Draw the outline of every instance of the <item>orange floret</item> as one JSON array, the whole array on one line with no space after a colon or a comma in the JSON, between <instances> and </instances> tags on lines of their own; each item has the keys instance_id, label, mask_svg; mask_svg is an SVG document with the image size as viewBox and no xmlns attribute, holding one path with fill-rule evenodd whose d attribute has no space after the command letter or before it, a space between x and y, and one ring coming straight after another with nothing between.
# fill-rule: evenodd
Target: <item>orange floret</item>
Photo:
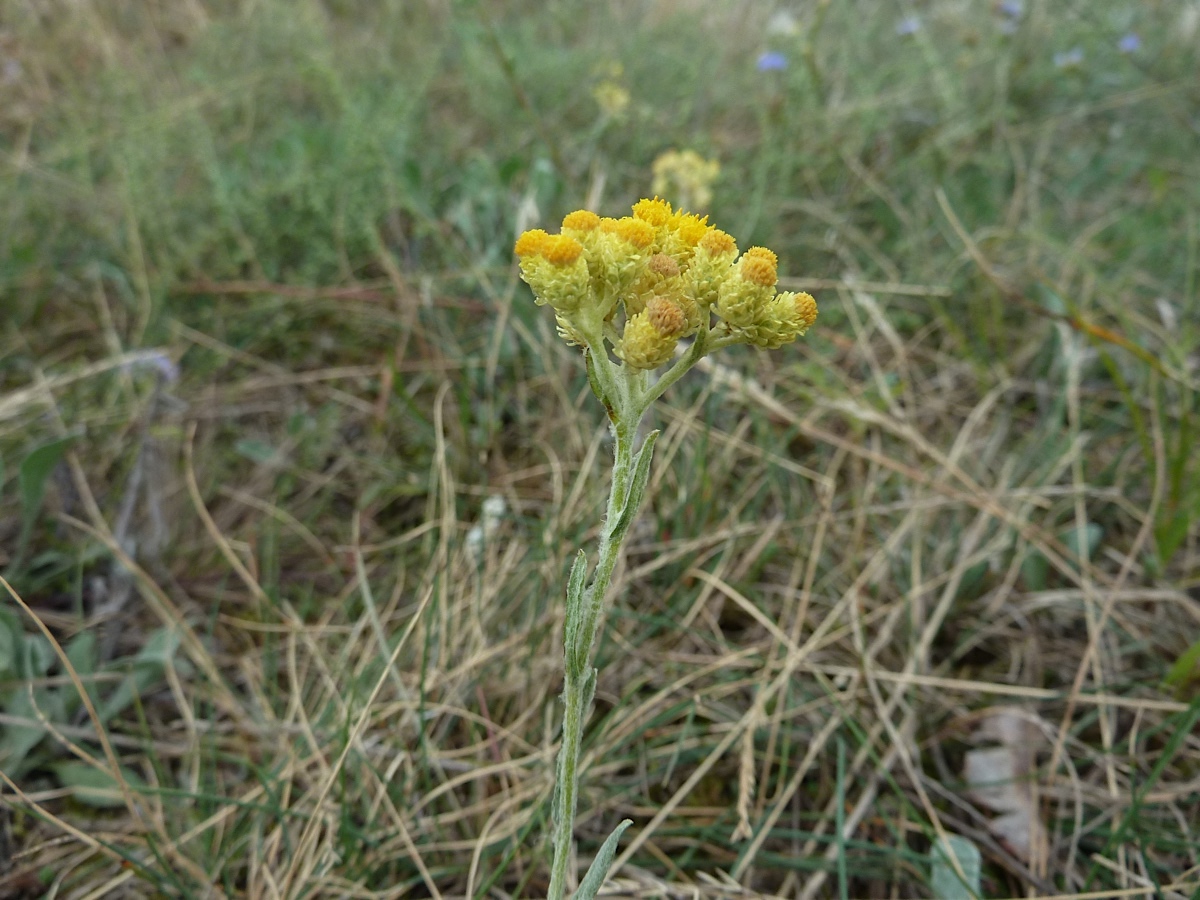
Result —
<instances>
[{"instance_id":1,"label":"orange floret","mask_svg":"<svg viewBox=\"0 0 1200 900\"><path fill-rule=\"evenodd\" d=\"M579 257L583 250L582 245L572 237L564 235L548 236L541 251L544 258L549 262L556 265L563 266L571 264Z\"/></svg>"},{"instance_id":2,"label":"orange floret","mask_svg":"<svg viewBox=\"0 0 1200 900\"><path fill-rule=\"evenodd\" d=\"M765 287L773 287L777 280L777 269L773 261L761 255L751 255L749 251L742 257L740 272L742 280Z\"/></svg>"},{"instance_id":3,"label":"orange floret","mask_svg":"<svg viewBox=\"0 0 1200 900\"><path fill-rule=\"evenodd\" d=\"M795 297L795 302L798 318L803 324L803 330L807 330L816 320L818 313L818 308L815 300L809 293L798 293Z\"/></svg>"},{"instance_id":4,"label":"orange floret","mask_svg":"<svg viewBox=\"0 0 1200 900\"><path fill-rule=\"evenodd\" d=\"M666 224L671 217L672 211L670 203L655 196L653 200L643 199L634 204L632 208L634 217L646 222L653 226L661 226Z\"/></svg>"},{"instance_id":5,"label":"orange floret","mask_svg":"<svg viewBox=\"0 0 1200 900\"><path fill-rule=\"evenodd\" d=\"M650 246L654 240L654 230L649 223L641 219L625 217L615 221L611 230L621 238L639 249L643 249Z\"/></svg>"},{"instance_id":6,"label":"orange floret","mask_svg":"<svg viewBox=\"0 0 1200 900\"><path fill-rule=\"evenodd\" d=\"M709 228L699 242L699 246L715 256L736 250L736 244L732 236L725 232L715 228Z\"/></svg>"},{"instance_id":7,"label":"orange floret","mask_svg":"<svg viewBox=\"0 0 1200 900\"><path fill-rule=\"evenodd\" d=\"M687 246L694 247L701 241L708 229L707 216L703 217L692 214L683 214L677 213L670 224Z\"/></svg>"},{"instance_id":8,"label":"orange floret","mask_svg":"<svg viewBox=\"0 0 1200 900\"><path fill-rule=\"evenodd\" d=\"M773 268L777 267L778 259L775 253L768 248L755 246L748 249L744 254L745 258L755 257L767 260Z\"/></svg>"},{"instance_id":9,"label":"orange floret","mask_svg":"<svg viewBox=\"0 0 1200 900\"><path fill-rule=\"evenodd\" d=\"M600 217L592 211L582 209L570 213L565 216L562 222L563 229L587 232L596 229L600 224Z\"/></svg>"},{"instance_id":10,"label":"orange floret","mask_svg":"<svg viewBox=\"0 0 1200 900\"><path fill-rule=\"evenodd\" d=\"M551 239L549 234L540 228L523 232L517 240L514 247L514 253L519 257L536 256L542 253L547 243Z\"/></svg>"}]
</instances>

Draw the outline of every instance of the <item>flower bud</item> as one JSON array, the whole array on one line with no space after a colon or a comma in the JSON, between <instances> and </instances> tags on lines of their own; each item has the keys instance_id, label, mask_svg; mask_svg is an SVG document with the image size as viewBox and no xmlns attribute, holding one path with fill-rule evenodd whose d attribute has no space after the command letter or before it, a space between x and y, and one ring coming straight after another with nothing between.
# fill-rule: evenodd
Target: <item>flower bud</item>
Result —
<instances>
[{"instance_id":1,"label":"flower bud","mask_svg":"<svg viewBox=\"0 0 1200 900\"><path fill-rule=\"evenodd\" d=\"M652 325L664 336L674 338L682 336L688 329L688 320L680 305L675 301L665 296L658 295L653 297L647 302L645 312Z\"/></svg>"},{"instance_id":2,"label":"flower bud","mask_svg":"<svg viewBox=\"0 0 1200 900\"><path fill-rule=\"evenodd\" d=\"M556 321L556 329L560 337L569 345L582 345L586 344L586 340L570 320L562 314L556 311L555 315Z\"/></svg>"},{"instance_id":3,"label":"flower bud","mask_svg":"<svg viewBox=\"0 0 1200 900\"><path fill-rule=\"evenodd\" d=\"M640 275L623 298L627 318L643 310L650 297L656 294L671 294L678 291L680 268L677 262L669 256L660 253L650 257Z\"/></svg>"},{"instance_id":4,"label":"flower bud","mask_svg":"<svg viewBox=\"0 0 1200 900\"><path fill-rule=\"evenodd\" d=\"M784 292L779 294L768 303L763 317L759 322L745 330L751 344L767 349L775 349L803 335L816 319L817 311L815 300L807 293Z\"/></svg>"},{"instance_id":5,"label":"flower bud","mask_svg":"<svg viewBox=\"0 0 1200 900\"><path fill-rule=\"evenodd\" d=\"M538 229L523 233L517 240L514 251L518 257L522 277L531 287L539 304L549 304L560 313L576 312L589 296L589 273L582 246L576 239L567 235L550 235Z\"/></svg>"},{"instance_id":6,"label":"flower bud","mask_svg":"<svg viewBox=\"0 0 1200 900\"><path fill-rule=\"evenodd\" d=\"M709 228L698 244L683 279L684 291L692 297L701 309L707 311L717 300L721 284L733 274L731 266L737 256L737 246L732 237L719 229Z\"/></svg>"},{"instance_id":7,"label":"flower bud","mask_svg":"<svg viewBox=\"0 0 1200 900\"><path fill-rule=\"evenodd\" d=\"M589 260L593 277L601 291L614 299L626 293L642 272L645 263L650 254L654 238L654 229L645 221L629 217L619 219L603 218L589 241Z\"/></svg>"},{"instance_id":8,"label":"flower bud","mask_svg":"<svg viewBox=\"0 0 1200 900\"><path fill-rule=\"evenodd\" d=\"M678 336L662 332L655 322L655 318L666 319L668 324L675 324L673 316L662 307L653 319L650 306L662 298L654 298L645 310L627 320L622 338L616 348L616 352L629 368L637 370L649 370L659 367L671 359ZM683 317L676 307L675 311L681 321Z\"/></svg>"}]
</instances>

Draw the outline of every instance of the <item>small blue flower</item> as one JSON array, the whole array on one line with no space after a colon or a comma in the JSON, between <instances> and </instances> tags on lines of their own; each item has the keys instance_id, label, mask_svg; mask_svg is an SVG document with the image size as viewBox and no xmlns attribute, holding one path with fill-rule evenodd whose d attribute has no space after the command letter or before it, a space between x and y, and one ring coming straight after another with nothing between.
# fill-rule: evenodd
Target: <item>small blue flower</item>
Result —
<instances>
[{"instance_id":1,"label":"small blue flower","mask_svg":"<svg viewBox=\"0 0 1200 900\"><path fill-rule=\"evenodd\" d=\"M1053 62L1056 67L1060 69L1072 69L1080 67L1084 59L1083 49L1076 47L1066 51L1062 51L1055 54L1053 58Z\"/></svg>"},{"instance_id":2,"label":"small blue flower","mask_svg":"<svg viewBox=\"0 0 1200 900\"><path fill-rule=\"evenodd\" d=\"M1118 43L1118 48L1121 53L1128 54L1134 53L1141 49L1142 42L1138 34L1131 32L1122 36Z\"/></svg>"},{"instance_id":3,"label":"small blue flower","mask_svg":"<svg viewBox=\"0 0 1200 900\"><path fill-rule=\"evenodd\" d=\"M1001 14L1007 18L1015 20L1022 17L1024 10L1024 4L1023 0L1003 0L999 4L998 8Z\"/></svg>"},{"instance_id":4,"label":"small blue flower","mask_svg":"<svg viewBox=\"0 0 1200 900\"><path fill-rule=\"evenodd\" d=\"M898 22L895 27L895 33L899 36L906 36L914 34L922 28L922 22L918 16L913 15L906 17Z\"/></svg>"},{"instance_id":5,"label":"small blue flower","mask_svg":"<svg viewBox=\"0 0 1200 900\"><path fill-rule=\"evenodd\" d=\"M782 53L774 51L766 51L760 55L757 61L757 69L762 72L773 71L781 71L786 69L788 65L787 57Z\"/></svg>"}]
</instances>

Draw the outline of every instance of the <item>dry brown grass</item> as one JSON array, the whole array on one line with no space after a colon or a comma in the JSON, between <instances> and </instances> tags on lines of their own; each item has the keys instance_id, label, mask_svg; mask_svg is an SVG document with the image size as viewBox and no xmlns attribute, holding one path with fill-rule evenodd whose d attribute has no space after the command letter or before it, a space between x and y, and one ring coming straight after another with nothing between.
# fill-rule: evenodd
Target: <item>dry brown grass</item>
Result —
<instances>
[{"instance_id":1,"label":"dry brown grass","mask_svg":"<svg viewBox=\"0 0 1200 900\"><path fill-rule=\"evenodd\" d=\"M865 102L838 100L860 73L830 60L830 106L780 147L799 148L761 162L771 179L796 168L782 200L746 189L748 231L773 215L785 260L822 266L786 286L814 290L823 310L809 341L785 357L733 352L707 361L667 394L646 510L631 533L603 640L577 834L585 858L622 817L632 817L605 897L911 897L927 893L929 845L945 833L966 836L983 851L987 897L1190 897L1200 878L1197 701L1162 678L1200 632L1200 543L1194 521L1168 560L1158 554L1180 438L1193 418L1187 292L1178 277L1099 239L1149 186L1083 202L1056 168L1055 140L1092 147L1069 113L1033 114L1009 130L990 119L953 120L961 130L996 128L994 146L928 136L948 188L909 189L902 133L853 124L931 88L917 77ZM419 172L423 196L370 221L360 242L338 207L331 233L270 233L327 261L274 279L257 223L239 219L225 242L134 211L158 196L71 171L65 219L88 210L87 233L120 232L122 275L63 256L4 286L14 314L0 338L1 566L14 564L21 523L17 468L30 447L54 436L79 435L49 483L46 509L7 606L57 654L43 674L0 689L88 698L70 711L0 709L0 730L39 724L47 732L26 766L0 776L0 897L537 897L546 890L545 826L559 719L561 596L570 556L596 541L609 439L576 354L559 342L508 266L506 243L522 197L505 181L485 201ZM240 140L293 88L314 120L336 105L338 77L315 64L241 108L223 93L239 74L141 110L169 63L230 14L238 4L158 4L147 14L82 2L32 44L26 24L13 25L30 78L20 122L0 115L5 135L78 117L79 133L41 147L32 131L4 157L13 173L53 173L126 133L53 98L131 58L139 127L209 115L196 134ZM477 82L483 43L444 44L455 11L428 3L409 11L413 29L463 67L435 77L430 60L415 59L417 89L463 103L427 111L433 135L505 136L494 123L529 111L484 103L505 85ZM1025 813L1028 847L1005 836L963 774L971 753L987 746L1025 761L1010 799ZM709 95L717 145L732 154L787 124L781 93L751 110ZM153 636L166 632L178 647L117 717L101 722L99 710ZM333 36L313 57L350 46L384 55L367 26L316 3L290 27ZM1187 113L1186 89L1166 77L1153 94L1131 89L1073 106L1081 121L1167 97ZM1014 174L987 183L1004 197L996 212L954 185L959 170L1011 160ZM190 204L204 178L241 171L200 153L165 179ZM595 153L569 187L621 182L634 161ZM102 773L105 806L60 776L67 759ZM477 553L469 536L491 495L508 510ZM91 632L102 656L88 672L60 653ZM156 376L145 354L160 347L183 371L177 384ZM1145 291L1185 314L1174 332ZM523 30L498 14L493 33L515 42ZM1022 747L998 738L1000 721L1019 724ZM475 150L451 143L464 182ZM1047 213L1039 178L1067 198ZM1075 534L1096 527L1094 552L1079 554ZM732 33L721 51L731 58L754 42ZM55 46L79 51L65 69L47 53ZM1042 301L1041 289L1073 301L1063 312ZM695 4L654 4L661 21ZM568 63L529 55L513 69ZM146 49L176 31L179 47Z\"/></svg>"}]
</instances>

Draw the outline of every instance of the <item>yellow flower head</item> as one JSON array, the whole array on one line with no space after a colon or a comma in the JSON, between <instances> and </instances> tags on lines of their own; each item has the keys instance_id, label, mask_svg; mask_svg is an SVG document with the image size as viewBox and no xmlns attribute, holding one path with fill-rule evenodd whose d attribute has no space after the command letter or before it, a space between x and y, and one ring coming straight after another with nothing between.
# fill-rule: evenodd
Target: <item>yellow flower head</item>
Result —
<instances>
[{"instance_id":1,"label":"yellow flower head","mask_svg":"<svg viewBox=\"0 0 1200 900\"><path fill-rule=\"evenodd\" d=\"M738 275L745 281L764 287L774 287L777 281L777 256L767 248L759 247L752 247L743 254L738 266Z\"/></svg>"},{"instance_id":2,"label":"yellow flower head","mask_svg":"<svg viewBox=\"0 0 1200 900\"><path fill-rule=\"evenodd\" d=\"M548 233L541 229L534 229L525 232L519 236L514 247L514 253L520 258L539 255L550 237Z\"/></svg>"},{"instance_id":3,"label":"yellow flower head","mask_svg":"<svg viewBox=\"0 0 1200 900\"><path fill-rule=\"evenodd\" d=\"M795 319L801 325L798 335L803 335L815 322L818 315L818 307L814 297L806 292L800 292L792 295L795 306Z\"/></svg>"},{"instance_id":4,"label":"yellow flower head","mask_svg":"<svg viewBox=\"0 0 1200 900\"><path fill-rule=\"evenodd\" d=\"M674 257L683 263L690 262L696 247L708 231L707 217L676 211L661 228L656 229L656 249Z\"/></svg>"},{"instance_id":5,"label":"yellow flower head","mask_svg":"<svg viewBox=\"0 0 1200 900\"><path fill-rule=\"evenodd\" d=\"M707 216L701 216L679 212L674 216L671 224L672 228L678 235L681 242L691 250L695 248L711 229L707 222Z\"/></svg>"},{"instance_id":6,"label":"yellow flower head","mask_svg":"<svg viewBox=\"0 0 1200 900\"><path fill-rule=\"evenodd\" d=\"M534 291L538 304L549 303L561 314L576 311L587 298L589 290L589 273L580 242L567 235L550 235L539 229L524 232L517 240L513 250L519 259L522 276Z\"/></svg>"},{"instance_id":7,"label":"yellow flower head","mask_svg":"<svg viewBox=\"0 0 1200 900\"><path fill-rule=\"evenodd\" d=\"M760 321L746 330L751 344L768 349L775 349L794 340L805 333L817 317L817 307L814 299L807 293L784 292L777 295L768 303Z\"/></svg>"},{"instance_id":8,"label":"yellow flower head","mask_svg":"<svg viewBox=\"0 0 1200 900\"><path fill-rule=\"evenodd\" d=\"M666 225L672 217L672 208L670 203L660 199L656 196L653 200L643 199L634 204L632 208L634 217L649 223L652 227L661 227Z\"/></svg>"},{"instance_id":9,"label":"yellow flower head","mask_svg":"<svg viewBox=\"0 0 1200 900\"><path fill-rule=\"evenodd\" d=\"M772 251L761 247L752 247L743 254L732 267L731 274L719 285L715 309L718 315L730 325L742 329L748 329L759 323L766 313L767 305L775 295L774 287L777 281L777 258Z\"/></svg>"},{"instance_id":10,"label":"yellow flower head","mask_svg":"<svg viewBox=\"0 0 1200 900\"><path fill-rule=\"evenodd\" d=\"M698 248L706 252L711 256L717 258L728 257L728 262L732 262L737 254L737 246L735 240L727 233L719 229L709 227L698 244Z\"/></svg>"},{"instance_id":11,"label":"yellow flower head","mask_svg":"<svg viewBox=\"0 0 1200 900\"><path fill-rule=\"evenodd\" d=\"M600 226L601 220L597 214L589 210L577 210L566 215L562 222L562 233L573 233L577 236L590 233Z\"/></svg>"},{"instance_id":12,"label":"yellow flower head","mask_svg":"<svg viewBox=\"0 0 1200 900\"><path fill-rule=\"evenodd\" d=\"M550 263L557 266L567 266L575 262L582 255L583 247L578 241L568 235L557 235L549 238L542 246L541 255Z\"/></svg>"},{"instance_id":13,"label":"yellow flower head","mask_svg":"<svg viewBox=\"0 0 1200 900\"><path fill-rule=\"evenodd\" d=\"M737 245L731 236L718 229L709 227L696 246L684 278L687 292L701 308L706 310L716 302L721 285L733 275L732 265L737 256Z\"/></svg>"},{"instance_id":14,"label":"yellow flower head","mask_svg":"<svg viewBox=\"0 0 1200 900\"><path fill-rule=\"evenodd\" d=\"M605 233L613 234L634 247L641 250L648 249L654 241L655 234L653 228L647 223L637 218L631 217L624 217L619 219L605 218L600 220L599 227Z\"/></svg>"},{"instance_id":15,"label":"yellow flower head","mask_svg":"<svg viewBox=\"0 0 1200 900\"><path fill-rule=\"evenodd\" d=\"M707 218L673 208L670 203L657 197L636 202L629 217L609 218L584 209L564 216L560 235L534 229L521 234L514 247L523 277L533 288L537 301L554 307L559 334L570 343L588 345L596 354L608 352L607 343L629 370L646 371L668 363L679 340L693 334L709 348L740 342L773 349L802 336L816 319L817 306L810 294L776 291L779 258L768 248L752 247L740 255L733 237L709 224Z\"/></svg>"},{"instance_id":16,"label":"yellow flower head","mask_svg":"<svg viewBox=\"0 0 1200 900\"><path fill-rule=\"evenodd\" d=\"M681 270L679 264L671 257L665 254L660 253L651 256L647 263L647 270L657 276L664 279L674 277L679 275Z\"/></svg>"},{"instance_id":17,"label":"yellow flower head","mask_svg":"<svg viewBox=\"0 0 1200 900\"><path fill-rule=\"evenodd\" d=\"M606 302L605 316L611 311L611 305L628 290L643 272L646 261L650 254L655 232L647 223L630 217L618 218L601 218L596 229L589 234L588 247L589 266L598 295Z\"/></svg>"}]
</instances>

